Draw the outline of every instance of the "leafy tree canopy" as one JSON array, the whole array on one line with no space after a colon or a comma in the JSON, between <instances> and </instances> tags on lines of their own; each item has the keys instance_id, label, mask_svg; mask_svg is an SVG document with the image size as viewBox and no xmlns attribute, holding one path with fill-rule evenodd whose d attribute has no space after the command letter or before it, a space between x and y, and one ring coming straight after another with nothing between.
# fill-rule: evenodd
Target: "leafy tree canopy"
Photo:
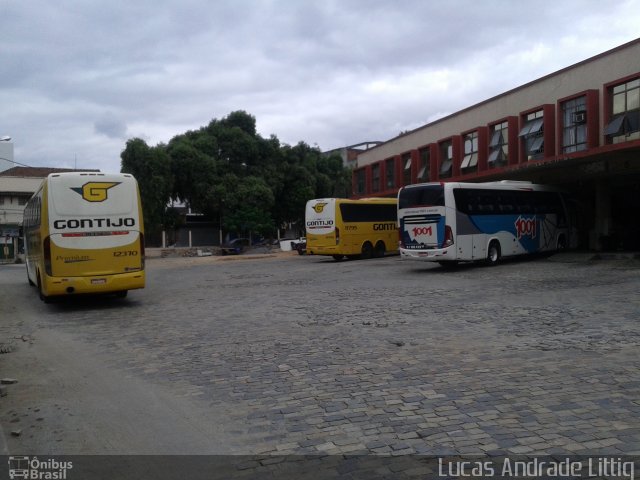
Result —
<instances>
[{"instance_id":1,"label":"leafy tree canopy","mask_svg":"<svg viewBox=\"0 0 640 480\"><path fill-rule=\"evenodd\" d=\"M166 211L170 200L183 201L195 211L221 218L225 229L240 234L255 232L268 236L273 235L276 228L286 222L294 222L303 220L306 201L315 198L348 196L350 189L350 171L344 167L340 156L324 156L318 148L301 142L294 146L283 144L273 135L265 139L256 132L256 118L244 111L236 111L219 120L214 119L207 125L195 130L175 135L167 145L160 144L152 148L139 138L130 139L121 155L123 172L132 173L139 181L146 224L150 229L175 223L175 213Z\"/></svg>"},{"instance_id":2,"label":"leafy tree canopy","mask_svg":"<svg viewBox=\"0 0 640 480\"><path fill-rule=\"evenodd\" d=\"M173 184L173 179L171 169L171 160L164 146L149 147L144 141L137 137L128 141L126 147L121 156L122 161L121 168L122 173L130 173L137 179L141 196L145 226L145 230L150 231L156 230L165 223L166 206L171 196Z\"/></svg>"}]
</instances>

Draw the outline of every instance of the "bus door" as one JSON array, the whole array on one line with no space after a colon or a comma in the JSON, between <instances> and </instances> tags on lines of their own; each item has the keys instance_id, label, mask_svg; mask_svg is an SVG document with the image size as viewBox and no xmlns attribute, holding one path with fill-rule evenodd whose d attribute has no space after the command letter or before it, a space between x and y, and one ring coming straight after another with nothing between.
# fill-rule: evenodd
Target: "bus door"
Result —
<instances>
[{"instance_id":1,"label":"bus door","mask_svg":"<svg viewBox=\"0 0 640 480\"><path fill-rule=\"evenodd\" d=\"M480 230L471 216L456 210L456 221L455 246L458 259L468 261L486 258L487 239L487 235Z\"/></svg>"}]
</instances>

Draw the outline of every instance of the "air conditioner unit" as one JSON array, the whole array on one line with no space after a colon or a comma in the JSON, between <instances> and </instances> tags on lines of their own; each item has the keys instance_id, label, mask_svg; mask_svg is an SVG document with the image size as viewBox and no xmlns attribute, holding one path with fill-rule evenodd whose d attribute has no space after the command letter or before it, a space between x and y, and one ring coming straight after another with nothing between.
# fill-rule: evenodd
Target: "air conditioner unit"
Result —
<instances>
[{"instance_id":1,"label":"air conditioner unit","mask_svg":"<svg viewBox=\"0 0 640 480\"><path fill-rule=\"evenodd\" d=\"M581 124L586 123L586 111L577 111L572 114L572 123L575 124Z\"/></svg>"}]
</instances>

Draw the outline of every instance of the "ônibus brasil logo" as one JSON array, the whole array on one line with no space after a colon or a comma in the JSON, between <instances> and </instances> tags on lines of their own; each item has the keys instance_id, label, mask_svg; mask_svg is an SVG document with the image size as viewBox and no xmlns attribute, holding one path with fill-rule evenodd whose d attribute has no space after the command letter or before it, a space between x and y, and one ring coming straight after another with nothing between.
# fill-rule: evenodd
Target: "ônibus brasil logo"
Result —
<instances>
[{"instance_id":1,"label":"\u00f4nibus brasil logo","mask_svg":"<svg viewBox=\"0 0 640 480\"><path fill-rule=\"evenodd\" d=\"M536 228L537 223L535 217L531 218L524 218L520 215L515 222L516 234L518 239L527 236L532 238L532 239L536 238Z\"/></svg>"},{"instance_id":2,"label":"\u00f4nibus brasil logo","mask_svg":"<svg viewBox=\"0 0 640 480\"><path fill-rule=\"evenodd\" d=\"M81 195L84 200L91 202L103 202L108 198L107 191L122 182L89 182L78 188L72 188L70 189Z\"/></svg>"},{"instance_id":3,"label":"\u00f4nibus brasil logo","mask_svg":"<svg viewBox=\"0 0 640 480\"><path fill-rule=\"evenodd\" d=\"M17 479L58 480L63 480L67 479L67 471L73 469L73 462L67 461L60 461L50 458L44 460L40 460L36 457L22 456L11 456L8 458L9 474L10 480Z\"/></svg>"}]
</instances>

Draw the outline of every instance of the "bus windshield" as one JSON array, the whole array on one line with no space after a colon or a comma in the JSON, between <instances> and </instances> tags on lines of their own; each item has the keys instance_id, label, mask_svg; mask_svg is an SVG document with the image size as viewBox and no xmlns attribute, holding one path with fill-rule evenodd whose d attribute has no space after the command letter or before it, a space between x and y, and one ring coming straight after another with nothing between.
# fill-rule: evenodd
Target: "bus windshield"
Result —
<instances>
[{"instance_id":1,"label":"bus windshield","mask_svg":"<svg viewBox=\"0 0 640 480\"><path fill-rule=\"evenodd\" d=\"M401 209L431 206L444 206L444 186L439 184L432 184L428 185L424 185L402 189L399 198L398 208Z\"/></svg>"}]
</instances>

